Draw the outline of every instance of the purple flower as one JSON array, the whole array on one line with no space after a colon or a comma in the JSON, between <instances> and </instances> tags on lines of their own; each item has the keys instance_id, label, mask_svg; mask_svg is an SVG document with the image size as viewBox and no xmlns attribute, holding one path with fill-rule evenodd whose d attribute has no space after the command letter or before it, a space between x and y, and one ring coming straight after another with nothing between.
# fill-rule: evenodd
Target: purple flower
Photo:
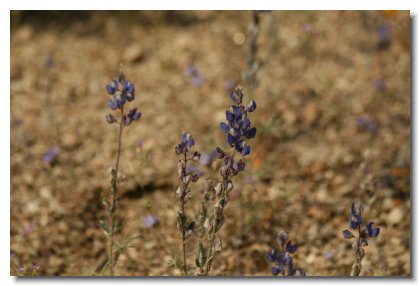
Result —
<instances>
[{"instance_id":1,"label":"purple flower","mask_svg":"<svg viewBox=\"0 0 420 286\"><path fill-rule=\"evenodd\" d=\"M279 252L278 254L278 249L276 248L274 249L273 249L268 253L266 255L268 261L271 262L275 262L278 258Z\"/></svg>"},{"instance_id":2,"label":"purple flower","mask_svg":"<svg viewBox=\"0 0 420 286\"><path fill-rule=\"evenodd\" d=\"M334 252L333 251L330 251L326 252L324 256L325 258L325 259L329 260L333 258L334 256Z\"/></svg>"},{"instance_id":3,"label":"purple flower","mask_svg":"<svg viewBox=\"0 0 420 286\"><path fill-rule=\"evenodd\" d=\"M54 58L53 60L52 56L48 56L45 61L45 64L47 68L53 68L55 65Z\"/></svg>"},{"instance_id":4,"label":"purple flower","mask_svg":"<svg viewBox=\"0 0 420 286\"><path fill-rule=\"evenodd\" d=\"M300 268L294 269L293 259L291 255L297 251L297 245L292 243L291 241L288 241L287 233L281 232L278 237L279 247L273 249L268 253L266 255L267 260L272 263L275 263L275 265L272 265L271 271L273 275L277 276L281 273L288 276L296 276L296 274L303 276L305 276L305 274Z\"/></svg>"},{"instance_id":5,"label":"purple flower","mask_svg":"<svg viewBox=\"0 0 420 286\"><path fill-rule=\"evenodd\" d=\"M374 228L372 227L374 223L373 222L369 222L366 227L367 232L370 238L371 237L377 237L379 235L380 229L381 228Z\"/></svg>"},{"instance_id":6,"label":"purple flower","mask_svg":"<svg viewBox=\"0 0 420 286\"><path fill-rule=\"evenodd\" d=\"M187 132L183 134L182 140L180 144L176 145L175 150L176 154L183 154L188 152L194 144L195 143L194 140L189 132Z\"/></svg>"},{"instance_id":7,"label":"purple flower","mask_svg":"<svg viewBox=\"0 0 420 286\"><path fill-rule=\"evenodd\" d=\"M350 228L355 229L357 229L362 223L362 217L361 212L362 214L363 208L360 206L356 206L355 202L354 204L353 202L351 207L350 224Z\"/></svg>"},{"instance_id":8,"label":"purple flower","mask_svg":"<svg viewBox=\"0 0 420 286\"><path fill-rule=\"evenodd\" d=\"M40 270L40 266L35 264L32 266L32 270L35 271L39 271Z\"/></svg>"},{"instance_id":9,"label":"purple flower","mask_svg":"<svg viewBox=\"0 0 420 286\"><path fill-rule=\"evenodd\" d=\"M46 163L50 165L54 164L59 154L59 149L56 147L54 147L50 149L45 153L44 152L43 161Z\"/></svg>"},{"instance_id":10,"label":"purple flower","mask_svg":"<svg viewBox=\"0 0 420 286\"><path fill-rule=\"evenodd\" d=\"M344 230L343 233L343 237L347 239L353 238L354 236L351 231L347 230Z\"/></svg>"},{"instance_id":11,"label":"purple flower","mask_svg":"<svg viewBox=\"0 0 420 286\"><path fill-rule=\"evenodd\" d=\"M378 48L381 49L386 49L390 46L391 42L391 28L389 24L388 23L384 23L377 28L377 32L379 40L378 41Z\"/></svg>"},{"instance_id":12,"label":"purple flower","mask_svg":"<svg viewBox=\"0 0 420 286\"><path fill-rule=\"evenodd\" d=\"M313 32L315 30L313 25L309 23L305 23L303 29L305 32Z\"/></svg>"},{"instance_id":13,"label":"purple flower","mask_svg":"<svg viewBox=\"0 0 420 286\"><path fill-rule=\"evenodd\" d=\"M115 110L119 109L122 110L127 102L132 102L135 98L135 86L132 82L127 80L122 72L120 72L118 79L114 80L108 85L106 85L105 89L108 95L111 97L108 101L108 106L111 110ZM137 108L131 108L128 113L121 114L121 118L118 118L122 121L119 121L111 114L106 115L105 119L109 124L118 123L123 125L121 126L129 126L132 122L140 120L142 113L137 111Z\"/></svg>"},{"instance_id":14,"label":"purple flower","mask_svg":"<svg viewBox=\"0 0 420 286\"><path fill-rule=\"evenodd\" d=\"M359 260L359 265L365 253L364 247L368 246L368 237L377 237L381 229L373 227L374 223L372 222L368 222L365 228L361 228L362 221L362 217L363 207L359 204L352 203L351 208L351 212L350 227L357 232L357 238L352 231L348 230L343 230L343 237L346 239L355 239L352 243L352 248L355 253L356 260ZM352 272L352 276L354 273L357 277L359 274L359 272Z\"/></svg>"},{"instance_id":15,"label":"purple flower","mask_svg":"<svg viewBox=\"0 0 420 286\"><path fill-rule=\"evenodd\" d=\"M139 120L142 114L140 113L142 112L137 112L137 108L133 108L127 114L123 116L123 122L124 126L128 126L134 121L135 121Z\"/></svg>"},{"instance_id":16,"label":"purple flower","mask_svg":"<svg viewBox=\"0 0 420 286\"><path fill-rule=\"evenodd\" d=\"M368 130L371 134L375 135L377 133L378 129L378 127L376 123L366 118L362 117L361 117L356 120L357 127L358 126L361 128Z\"/></svg>"},{"instance_id":17,"label":"purple flower","mask_svg":"<svg viewBox=\"0 0 420 286\"><path fill-rule=\"evenodd\" d=\"M245 183L249 185L253 184L254 182L254 181L253 177L249 176L251 177L247 177L245 180Z\"/></svg>"},{"instance_id":18,"label":"purple flower","mask_svg":"<svg viewBox=\"0 0 420 286\"><path fill-rule=\"evenodd\" d=\"M215 151L203 153L200 158L199 163L204 166L208 166L215 160L219 158L219 154L218 152L214 150Z\"/></svg>"},{"instance_id":19,"label":"purple flower","mask_svg":"<svg viewBox=\"0 0 420 286\"><path fill-rule=\"evenodd\" d=\"M286 245L286 248L287 252L291 253L291 254L295 253L297 249L297 245L296 244L294 245L290 242L292 241L288 241Z\"/></svg>"},{"instance_id":20,"label":"purple flower","mask_svg":"<svg viewBox=\"0 0 420 286\"><path fill-rule=\"evenodd\" d=\"M200 177L204 175L205 173L205 172L201 170L201 169L196 166L192 165L188 165L186 169L186 174L189 175L189 174L193 175L195 174Z\"/></svg>"},{"instance_id":21,"label":"purple flower","mask_svg":"<svg viewBox=\"0 0 420 286\"><path fill-rule=\"evenodd\" d=\"M226 90L231 91L233 90L236 85L236 81L231 79L227 79L229 80L226 80L224 86Z\"/></svg>"},{"instance_id":22,"label":"purple flower","mask_svg":"<svg viewBox=\"0 0 420 286\"><path fill-rule=\"evenodd\" d=\"M147 215L143 220L144 227L147 228L151 228L158 225L159 224L159 220L155 216L151 215Z\"/></svg>"},{"instance_id":23,"label":"purple flower","mask_svg":"<svg viewBox=\"0 0 420 286\"><path fill-rule=\"evenodd\" d=\"M255 127L251 127L251 123L248 117L248 113L255 111L256 107L256 102L252 99L246 107L242 105L243 95L242 88L238 86L234 89L230 95L230 97L235 104L231 106L229 110L226 111L226 118L227 122L220 123L220 128L222 132L226 134L226 139L229 146L233 147L243 156L249 155L251 150L250 146L246 144L246 139L251 139L255 137L257 131Z\"/></svg>"},{"instance_id":24,"label":"purple flower","mask_svg":"<svg viewBox=\"0 0 420 286\"><path fill-rule=\"evenodd\" d=\"M376 89L380 91L385 91L386 89L386 84L385 80L381 79L377 79L373 81L373 84Z\"/></svg>"},{"instance_id":25,"label":"purple flower","mask_svg":"<svg viewBox=\"0 0 420 286\"><path fill-rule=\"evenodd\" d=\"M108 107L113 110L122 109L126 102L132 102L135 98L135 84L125 79L125 76L121 73L118 80L114 80L108 85L106 85L106 91L112 98L108 102Z\"/></svg>"},{"instance_id":26,"label":"purple flower","mask_svg":"<svg viewBox=\"0 0 420 286\"><path fill-rule=\"evenodd\" d=\"M187 69L186 68L186 73L191 79L191 83L196 86L200 86L204 83L205 79L202 73L198 68L197 66L193 65L189 65Z\"/></svg>"},{"instance_id":27,"label":"purple flower","mask_svg":"<svg viewBox=\"0 0 420 286\"><path fill-rule=\"evenodd\" d=\"M32 224L26 225L27 226L23 227L22 232L24 235L29 235L36 229L36 225L34 223L30 223Z\"/></svg>"}]
</instances>

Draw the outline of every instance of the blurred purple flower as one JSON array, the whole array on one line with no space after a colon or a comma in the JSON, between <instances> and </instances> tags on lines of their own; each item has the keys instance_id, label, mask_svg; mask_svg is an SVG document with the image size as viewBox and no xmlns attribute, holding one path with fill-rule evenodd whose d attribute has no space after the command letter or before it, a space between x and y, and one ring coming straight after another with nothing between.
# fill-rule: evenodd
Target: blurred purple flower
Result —
<instances>
[{"instance_id":1,"label":"blurred purple flower","mask_svg":"<svg viewBox=\"0 0 420 286\"><path fill-rule=\"evenodd\" d=\"M378 127L376 123L366 118L362 117L358 118L357 117L356 123L358 127L368 130L371 134L375 135L377 132L378 131Z\"/></svg>"},{"instance_id":2,"label":"blurred purple flower","mask_svg":"<svg viewBox=\"0 0 420 286\"><path fill-rule=\"evenodd\" d=\"M202 153L200 158L199 163L204 166L208 166L215 160L219 158L219 154L218 152L214 150L215 151Z\"/></svg>"},{"instance_id":3,"label":"blurred purple flower","mask_svg":"<svg viewBox=\"0 0 420 286\"><path fill-rule=\"evenodd\" d=\"M24 235L29 235L36 229L36 225L33 223L32 223L28 225L24 227L23 226L22 233Z\"/></svg>"},{"instance_id":4,"label":"blurred purple flower","mask_svg":"<svg viewBox=\"0 0 420 286\"><path fill-rule=\"evenodd\" d=\"M333 258L334 256L334 252L333 251L329 251L327 252L326 252L324 256L326 260L329 260Z\"/></svg>"},{"instance_id":5,"label":"blurred purple flower","mask_svg":"<svg viewBox=\"0 0 420 286\"><path fill-rule=\"evenodd\" d=\"M231 79L229 79L225 81L224 86L226 90L231 91L234 89L237 84L235 80Z\"/></svg>"},{"instance_id":6,"label":"blurred purple flower","mask_svg":"<svg viewBox=\"0 0 420 286\"><path fill-rule=\"evenodd\" d=\"M386 84L385 80L381 79L378 79L374 80L373 84L376 89L380 91L385 91L386 89Z\"/></svg>"},{"instance_id":7,"label":"blurred purple flower","mask_svg":"<svg viewBox=\"0 0 420 286\"><path fill-rule=\"evenodd\" d=\"M40 268L40 266L35 264L32 266L32 270L34 271L38 271Z\"/></svg>"},{"instance_id":8,"label":"blurred purple flower","mask_svg":"<svg viewBox=\"0 0 420 286\"><path fill-rule=\"evenodd\" d=\"M43 157L44 162L50 165L51 165L56 161L57 157L59 154L59 149L57 147L53 147L46 152Z\"/></svg>"},{"instance_id":9,"label":"blurred purple flower","mask_svg":"<svg viewBox=\"0 0 420 286\"><path fill-rule=\"evenodd\" d=\"M144 218L143 223L145 228L151 228L158 225L159 224L159 220L155 216L151 215L148 215Z\"/></svg>"},{"instance_id":10,"label":"blurred purple flower","mask_svg":"<svg viewBox=\"0 0 420 286\"><path fill-rule=\"evenodd\" d=\"M188 66L186 70L186 75L191 78L191 83L196 86L200 86L204 83L205 79L203 74L202 73L198 68L198 67L192 64Z\"/></svg>"},{"instance_id":11,"label":"blurred purple flower","mask_svg":"<svg viewBox=\"0 0 420 286\"><path fill-rule=\"evenodd\" d=\"M315 30L314 26L313 25L309 23L305 23L303 27L303 30L306 32L314 32Z\"/></svg>"},{"instance_id":12,"label":"blurred purple flower","mask_svg":"<svg viewBox=\"0 0 420 286\"><path fill-rule=\"evenodd\" d=\"M144 140L143 139L139 139L141 140L138 140L137 145L139 148L143 148L144 144Z\"/></svg>"},{"instance_id":13,"label":"blurred purple flower","mask_svg":"<svg viewBox=\"0 0 420 286\"><path fill-rule=\"evenodd\" d=\"M246 178L245 181L246 184L250 184L249 185L254 183L254 180L252 176L250 176Z\"/></svg>"},{"instance_id":14,"label":"blurred purple flower","mask_svg":"<svg viewBox=\"0 0 420 286\"><path fill-rule=\"evenodd\" d=\"M391 28L389 24L388 23L384 23L377 28L377 32L379 40L378 45L379 49L384 49L388 48L391 43Z\"/></svg>"},{"instance_id":15,"label":"blurred purple flower","mask_svg":"<svg viewBox=\"0 0 420 286\"><path fill-rule=\"evenodd\" d=\"M188 165L186 169L186 173L189 174L196 174L200 177L204 175L206 173L198 167L193 165Z\"/></svg>"},{"instance_id":16,"label":"blurred purple flower","mask_svg":"<svg viewBox=\"0 0 420 286\"><path fill-rule=\"evenodd\" d=\"M26 269L24 268L26 267L23 266L19 267L19 271L22 273L24 273Z\"/></svg>"},{"instance_id":17,"label":"blurred purple flower","mask_svg":"<svg viewBox=\"0 0 420 286\"><path fill-rule=\"evenodd\" d=\"M243 189L243 186L239 185L241 186L236 187L231 191L230 195L230 199L233 200L237 198L240 194Z\"/></svg>"},{"instance_id":18,"label":"blurred purple flower","mask_svg":"<svg viewBox=\"0 0 420 286\"><path fill-rule=\"evenodd\" d=\"M48 56L45 61L45 64L47 68L53 68L55 66L55 62L52 56Z\"/></svg>"}]
</instances>

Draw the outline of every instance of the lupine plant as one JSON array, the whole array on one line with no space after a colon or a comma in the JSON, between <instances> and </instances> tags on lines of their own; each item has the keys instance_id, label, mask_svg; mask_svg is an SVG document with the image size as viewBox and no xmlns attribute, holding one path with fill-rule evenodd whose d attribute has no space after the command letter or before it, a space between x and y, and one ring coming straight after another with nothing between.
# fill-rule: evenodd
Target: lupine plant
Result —
<instances>
[{"instance_id":1,"label":"lupine plant","mask_svg":"<svg viewBox=\"0 0 420 286\"><path fill-rule=\"evenodd\" d=\"M107 209L109 217L108 222L101 220L100 223L108 238L108 260L105 266L109 269L109 273L112 277L114 274L114 267L116 263L114 256L115 234L122 228L123 219L117 216L116 213L118 202L118 189L121 178L119 175L119 170L121 150L123 129L133 122L137 121L141 118L141 113L137 111L137 108L133 108L126 112L127 104L135 100L135 85L126 79L122 71L120 71L118 78L114 80L108 85L106 85L106 91L110 97L108 104L109 108L116 113L116 116L110 113L106 117L106 122L110 124L118 124L118 144L116 154L116 160L115 165L110 168L111 179L110 180L110 186L111 192L108 200L104 198L103 202Z\"/></svg>"},{"instance_id":2,"label":"lupine plant","mask_svg":"<svg viewBox=\"0 0 420 286\"><path fill-rule=\"evenodd\" d=\"M219 159L223 160L223 163L219 170L220 176L219 181L209 180L205 191L203 195L202 213L200 222L202 231L199 238L199 243L195 261L199 276L207 276L210 270L216 254L221 251L221 241L216 236L225 222L224 209L229 201L229 193L233 190L234 186L232 180L238 173L244 170L245 166L245 161L241 158L250 154L251 149L247 142L248 139L253 139L256 135L256 128L252 126L247 114L256 110L256 103L252 99L247 106L243 106L243 92L241 87L237 86L233 91L230 96L234 104L226 112L226 118L227 122L220 123L220 128L226 135L226 140L229 150L224 150L218 146L216 149ZM209 204L213 204L212 211L208 209ZM235 156L241 156L237 160Z\"/></svg>"},{"instance_id":3,"label":"lupine plant","mask_svg":"<svg viewBox=\"0 0 420 286\"><path fill-rule=\"evenodd\" d=\"M179 202L179 208L177 214L177 227L181 234L182 247L183 271L185 276L188 276L188 271L186 257L186 250L185 246L187 238L191 235L194 227L194 221L189 220L185 212L185 205L192 195L191 191L189 188L190 182L197 182L199 178L199 173L191 171L188 165L189 160L190 161L198 162L200 158L200 153L196 151L191 154L190 151L195 142L190 133L184 133L181 142L175 148L176 154L182 156L178 163L178 173L180 180L180 184L176 192Z\"/></svg>"},{"instance_id":4,"label":"lupine plant","mask_svg":"<svg viewBox=\"0 0 420 286\"><path fill-rule=\"evenodd\" d=\"M364 247L368 246L368 237L378 237L381 228L373 228L374 223L370 221L366 224L365 228L362 228L363 221L362 216L363 208L361 204L352 203L351 208L350 221L349 225L352 230L356 230L357 237L353 232L347 229L343 231L343 237L346 239L354 239L352 244L352 248L355 254L355 260L352 267L351 276L359 276L362 266L362 260L365 256Z\"/></svg>"},{"instance_id":5,"label":"lupine plant","mask_svg":"<svg viewBox=\"0 0 420 286\"><path fill-rule=\"evenodd\" d=\"M297 251L297 245L288 240L288 236L286 232L281 232L278 236L277 241L278 239L278 247L274 248L268 253L266 255L267 260L272 264L271 271L274 276L282 275L283 276L305 276L305 272L300 268L295 268L294 265L293 259L291 255Z\"/></svg>"}]
</instances>

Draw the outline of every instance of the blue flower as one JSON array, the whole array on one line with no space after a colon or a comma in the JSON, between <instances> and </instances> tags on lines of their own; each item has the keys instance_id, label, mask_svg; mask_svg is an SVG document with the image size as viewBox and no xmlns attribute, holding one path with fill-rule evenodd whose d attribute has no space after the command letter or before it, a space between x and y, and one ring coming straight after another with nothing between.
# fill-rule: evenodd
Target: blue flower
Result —
<instances>
[{"instance_id":1,"label":"blue flower","mask_svg":"<svg viewBox=\"0 0 420 286\"><path fill-rule=\"evenodd\" d=\"M127 80L121 71L117 80L112 80L110 84L105 87L106 91L111 98L108 101L108 106L111 110L115 110L119 109L123 112L123 108L127 102L132 102L135 98L135 86L132 82ZM129 112L125 114L121 113L121 118L118 118L122 121L119 121L111 114L106 115L106 121L111 124L118 122L124 126L128 126L134 121L138 121L141 116L141 112L137 112L137 108L132 108Z\"/></svg>"},{"instance_id":2,"label":"blue flower","mask_svg":"<svg viewBox=\"0 0 420 286\"><path fill-rule=\"evenodd\" d=\"M272 252L267 253L266 256L267 260L272 263L277 263L272 266L271 270L272 274L276 276L281 273L288 276L294 276L298 274L305 277L305 274L300 268L296 269L294 268L293 259L290 254L294 254L297 250L297 245L292 244L288 239L287 233L281 232L278 237L279 248L275 248L270 251Z\"/></svg>"},{"instance_id":3,"label":"blue flower","mask_svg":"<svg viewBox=\"0 0 420 286\"><path fill-rule=\"evenodd\" d=\"M143 223L145 228L151 228L158 225L159 224L159 220L157 219L158 218L152 215L149 215L147 216L143 219Z\"/></svg>"},{"instance_id":4,"label":"blue flower","mask_svg":"<svg viewBox=\"0 0 420 286\"><path fill-rule=\"evenodd\" d=\"M360 206L359 205L357 211L355 203L352 203L351 209L350 222L350 228L355 229L359 228L359 227L362 223L362 218L361 213L363 210L364 209Z\"/></svg>"},{"instance_id":5,"label":"blue flower","mask_svg":"<svg viewBox=\"0 0 420 286\"><path fill-rule=\"evenodd\" d=\"M44 162L50 165L52 165L56 160L59 154L59 149L57 147L53 147L46 152L43 157Z\"/></svg>"},{"instance_id":6,"label":"blue flower","mask_svg":"<svg viewBox=\"0 0 420 286\"><path fill-rule=\"evenodd\" d=\"M372 227L374 223L373 222L369 222L366 227L367 232L370 238L371 237L377 237L379 235L380 229L381 228L374 228Z\"/></svg>"},{"instance_id":7,"label":"blue flower","mask_svg":"<svg viewBox=\"0 0 420 286\"><path fill-rule=\"evenodd\" d=\"M238 86L230 93L230 97L235 104L235 105L230 106L229 110L226 111L226 118L227 122L220 123L220 128L222 132L226 134L226 140L229 146L233 147L237 151L243 156L249 155L251 150L250 146L246 144L246 139L251 139L255 137L257 129L255 127L251 127L251 123L248 117L248 112L253 112L256 108L256 103L252 99L246 107L242 105L243 97L242 88Z\"/></svg>"},{"instance_id":8,"label":"blue flower","mask_svg":"<svg viewBox=\"0 0 420 286\"><path fill-rule=\"evenodd\" d=\"M127 114L123 116L123 122L124 126L128 126L129 125L134 121L135 121L139 120L142 114L140 113L142 112L137 112L137 108L133 108Z\"/></svg>"},{"instance_id":9,"label":"blue flower","mask_svg":"<svg viewBox=\"0 0 420 286\"><path fill-rule=\"evenodd\" d=\"M266 255L268 261L271 262L275 262L278 258L278 249L276 248L274 249L273 249L268 253Z\"/></svg>"},{"instance_id":10,"label":"blue flower","mask_svg":"<svg viewBox=\"0 0 420 286\"><path fill-rule=\"evenodd\" d=\"M124 75L120 74L118 81L114 80L108 85L106 85L106 91L112 98L109 100L108 105L112 110L118 109L122 109L126 102L132 102L135 98L135 84L125 79Z\"/></svg>"},{"instance_id":11,"label":"blue flower","mask_svg":"<svg viewBox=\"0 0 420 286\"><path fill-rule=\"evenodd\" d=\"M343 237L347 239L353 238L355 236L348 230L344 230L343 233Z\"/></svg>"},{"instance_id":12,"label":"blue flower","mask_svg":"<svg viewBox=\"0 0 420 286\"><path fill-rule=\"evenodd\" d=\"M297 248L297 247L296 243L294 246L291 242L292 241L288 241L286 245L286 250L290 253L292 254L296 252Z\"/></svg>"},{"instance_id":13,"label":"blue flower","mask_svg":"<svg viewBox=\"0 0 420 286\"><path fill-rule=\"evenodd\" d=\"M175 150L176 154L183 154L188 152L194 144L195 143L194 140L189 132L187 132L183 134L182 140L180 144L176 145Z\"/></svg>"},{"instance_id":14,"label":"blue flower","mask_svg":"<svg viewBox=\"0 0 420 286\"><path fill-rule=\"evenodd\" d=\"M196 86L200 86L204 83L205 79L203 74L202 73L198 68L196 65L189 65L186 71L187 76L191 77L191 83Z\"/></svg>"},{"instance_id":15,"label":"blue flower","mask_svg":"<svg viewBox=\"0 0 420 286\"><path fill-rule=\"evenodd\" d=\"M351 207L350 226L353 229L357 229L358 233L357 239L354 233L349 230L345 230L342 232L345 239L349 239L356 238L357 240L357 251L363 251L363 247L367 246L368 242L367 237L378 237L380 230L380 228L373 228L374 222L368 222L365 228L361 228L362 220L362 215L363 207L359 204L352 203Z\"/></svg>"}]
</instances>

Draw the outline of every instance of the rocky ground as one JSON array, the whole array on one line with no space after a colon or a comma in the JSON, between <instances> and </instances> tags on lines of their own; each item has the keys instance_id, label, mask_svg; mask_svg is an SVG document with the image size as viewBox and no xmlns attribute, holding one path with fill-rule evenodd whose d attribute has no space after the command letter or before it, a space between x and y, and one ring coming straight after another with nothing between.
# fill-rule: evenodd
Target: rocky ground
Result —
<instances>
[{"instance_id":1,"label":"rocky ground","mask_svg":"<svg viewBox=\"0 0 420 286\"><path fill-rule=\"evenodd\" d=\"M180 242L176 224L177 157L173 150L184 131L191 131L196 141L196 148L205 154L224 144L224 138L218 127L230 102L229 92L235 82L245 85L245 98L250 99L250 89L243 83L242 75L247 66L251 12L98 12L94 13L56 12L12 12L11 65L11 275L92 275L106 258L106 238L97 221L107 216L100 198L109 195L109 167L114 163L117 144L117 128L104 122L108 112L105 85L117 76L121 63L128 78L135 82L137 90L136 104L143 113L142 118L124 131L121 167L126 179L120 187L121 202L117 212L126 219L118 238L140 235L120 258L114 273L121 276L156 275L180 275L181 271L171 264L180 254ZM362 201L365 207L364 218L382 229L377 239L370 239L363 262L362 275L410 275L410 12L325 12L281 12L261 13L257 55L260 66L257 73L258 83L251 93L259 106L250 119L258 130L245 172L236 179L221 235L224 249L214 262L212 275L257 276L272 275L264 254L275 244L277 232L284 229L299 248L293 259L308 275L323 276L349 275L353 260L351 242L342 238L342 230L347 229L352 201ZM200 189L208 175L216 173L216 165L199 167L205 173L198 183L188 208L189 213L200 207ZM192 268L196 243L193 235L187 248ZM145 218L150 214L160 222L152 227Z\"/></svg>"}]
</instances>

